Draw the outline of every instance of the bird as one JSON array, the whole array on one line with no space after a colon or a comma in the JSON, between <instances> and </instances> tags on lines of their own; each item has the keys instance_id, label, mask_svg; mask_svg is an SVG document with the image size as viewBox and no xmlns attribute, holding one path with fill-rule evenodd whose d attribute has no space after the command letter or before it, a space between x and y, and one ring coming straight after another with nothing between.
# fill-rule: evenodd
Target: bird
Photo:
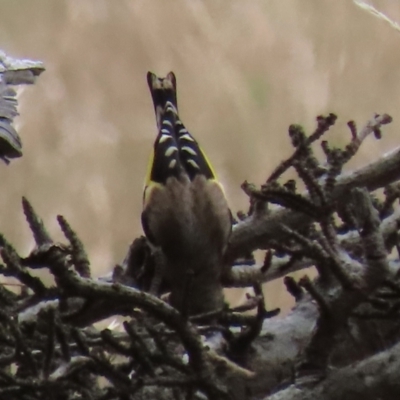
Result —
<instances>
[{"instance_id":1,"label":"bird","mask_svg":"<svg viewBox=\"0 0 400 400\"><path fill-rule=\"evenodd\" d=\"M200 145L182 122L178 111L175 73L171 72L164 78L160 78L152 72L148 72L147 79L153 102L156 117L158 132L150 159L146 179L143 197L142 226L146 236L151 245L161 250L165 258L164 276L171 290L169 302L183 314L194 315L210 311L223 306L223 293L220 279L224 266L224 255L227 248L232 228L232 217L224 191L211 164Z\"/></svg>"}]
</instances>

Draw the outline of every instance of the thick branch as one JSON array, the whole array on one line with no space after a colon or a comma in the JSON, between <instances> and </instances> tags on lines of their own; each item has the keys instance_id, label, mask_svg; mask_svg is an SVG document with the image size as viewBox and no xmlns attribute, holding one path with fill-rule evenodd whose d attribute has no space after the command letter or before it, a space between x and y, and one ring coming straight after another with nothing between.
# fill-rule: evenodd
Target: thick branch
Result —
<instances>
[{"instance_id":1,"label":"thick branch","mask_svg":"<svg viewBox=\"0 0 400 400\"><path fill-rule=\"evenodd\" d=\"M229 254L232 258L253 250L266 248L270 240L279 240L284 234L281 228L282 224L292 228L298 229L312 221L307 215L281 208L268 214L262 215L255 213L239 223L234 227L231 239ZM377 161L359 169L349 173L344 173L337 178L337 183L332 196L332 200L336 200L347 194L352 188L359 187L365 187L370 191L383 187L400 179L400 148L397 148Z\"/></svg>"},{"instance_id":2,"label":"thick branch","mask_svg":"<svg viewBox=\"0 0 400 400\"><path fill-rule=\"evenodd\" d=\"M400 343L393 347L369 358L363 361L332 372L328 376L328 377L315 387L311 388L292 385L286 389L263 399L266 400L331 400L335 399L358 400L391 400L400 396L400 381L398 378L398 372L400 369Z\"/></svg>"},{"instance_id":3,"label":"thick branch","mask_svg":"<svg viewBox=\"0 0 400 400\"><path fill-rule=\"evenodd\" d=\"M27 59L16 59L6 55L3 51L0 50L0 74L2 74L4 78L5 83L14 85L25 84L31 84L35 82L36 77L40 75L45 69L43 63L39 61L34 61Z\"/></svg>"},{"instance_id":4,"label":"thick branch","mask_svg":"<svg viewBox=\"0 0 400 400\"><path fill-rule=\"evenodd\" d=\"M314 266L314 262L308 258L304 258L290 263L290 259L287 255L286 257L274 258L268 270L264 272L261 267L257 266L240 265L232 267L230 274L224 283L228 287L244 287L251 286L254 281L265 283L285 276L290 273ZM388 241L398 230L398 225L400 221L400 210L396 209L394 213L383 221L380 226L380 230L385 241ZM353 249L361 245L359 233L355 231L352 231L339 237L339 246L345 249ZM398 266L393 264L393 271L397 270ZM300 214L295 214L300 217Z\"/></svg>"}]
</instances>

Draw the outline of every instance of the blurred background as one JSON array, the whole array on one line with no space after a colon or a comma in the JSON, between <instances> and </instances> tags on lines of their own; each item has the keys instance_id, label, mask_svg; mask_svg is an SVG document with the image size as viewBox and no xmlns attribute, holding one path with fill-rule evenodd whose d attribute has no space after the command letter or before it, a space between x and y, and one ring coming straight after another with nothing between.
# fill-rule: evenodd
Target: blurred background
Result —
<instances>
[{"instance_id":1,"label":"blurred background","mask_svg":"<svg viewBox=\"0 0 400 400\"><path fill-rule=\"evenodd\" d=\"M344 144L351 137L345 123L353 118L360 128L375 112L388 112L395 121L385 129L382 141L369 138L349 168L365 164L400 144L398 114L400 110L400 33L382 21L373 17L348 0L254 0L250 1L194 0L57 0L2 0L0 6L0 48L10 56L44 61L46 69L34 86L26 87L19 97L21 114L17 124L24 147L24 156L12 162L10 166L0 165L0 230L24 255L33 248L33 241L21 210L21 197L26 196L43 218L50 232L58 239L62 238L56 220L58 214L64 215L84 242L96 275L106 274L123 258L131 241L142 233L140 218L143 182L150 150L156 134L155 118L146 80L148 69L162 76L171 70L177 74L180 114L185 124L201 143L223 181L233 211L247 210L248 202L239 185L246 179L261 185L276 165L292 151L286 130L291 123L300 123L309 131L314 128L316 115L333 112L340 116L336 125L326 137L334 145ZM289 309L291 301L280 281L265 285L268 306ZM389 0L375 0L373 4L393 19L400 22L400 3Z\"/></svg>"}]
</instances>

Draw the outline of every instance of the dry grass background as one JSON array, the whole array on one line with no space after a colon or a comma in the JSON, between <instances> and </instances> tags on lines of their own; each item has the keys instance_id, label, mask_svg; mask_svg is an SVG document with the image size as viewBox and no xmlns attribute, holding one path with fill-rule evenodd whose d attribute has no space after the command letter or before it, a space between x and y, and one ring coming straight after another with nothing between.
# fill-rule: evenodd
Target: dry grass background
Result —
<instances>
[{"instance_id":1,"label":"dry grass background","mask_svg":"<svg viewBox=\"0 0 400 400\"><path fill-rule=\"evenodd\" d=\"M24 144L24 156L7 167L0 164L0 230L24 252L29 252L33 243L22 213L20 201L23 195L29 198L56 237L61 238L55 216L63 213L83 239L97 275L103 274L122 259L131 240L141 233L140 217L142 190L148 155L156 133L152 106L144 75L150 70L162 75L173 69L177 75L181 116L188 127L202 143L226 187L233 211L247 208L247 199L239 188L244 179L261 184L276 164L291 151L286 129L290 123L300 123L312 130L316 114L332 112L339 114L338 126L328 135L331 142L341 145L349 136L345 123L352 118L361 126L374 112L387 112L395 118L393 124L386 129L383 141L369 139L351 166L364 164L400 144L398 115L400 111L400 33L357 7L349 0L206 0L118 0L34 0L26 1L2 0L0 4L0 47L10 55L42 60L48 68L35 85L26 89L21 97L20 133ZM289 306L290 302L281 283L267 285L266 297L270 306ZM400 3L389 0L376 0L373 5L400 22Z\"/></svg>"}]
</instances>

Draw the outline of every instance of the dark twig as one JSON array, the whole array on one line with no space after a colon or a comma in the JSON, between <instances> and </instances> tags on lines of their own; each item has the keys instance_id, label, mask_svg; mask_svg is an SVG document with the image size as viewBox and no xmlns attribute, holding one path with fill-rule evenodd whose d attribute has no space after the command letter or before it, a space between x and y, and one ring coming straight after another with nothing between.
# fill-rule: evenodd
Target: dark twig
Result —
<instances>
[{"instance_id":1,"label":"dark twig","mask_svg":"<svg viewBox=\"0 0 400 400\"><path fill-rule=\"evenodd\" d=\"M83 277L90 278L91 274L90 269L90 264L85 250L83 244L76 234L72 229L69 224L63 216L59 215L57 218L59 224L66 238L67 238L71 245L72 252L71 252L73 263L77 272Z\"/></svg>"},{"instance_id":2,"label":"dark twig","mask_svg":"<svg viewBox=\"0 0 400 400\"><path fill-rule=\"evenodd\" d=\"M54 359L55 335L55 318L53 310L49 310L47 315L48 331L46 347L45 356L43 362L43 371L45 379L48 379Z\"/></svg>"},{"instance_id":3,"label":"dark twig","mask_svg":"<svg viewBox=\"0 0 400 400\"><path fill-rule=\"evenodd\" d=\"M3 235L0 234L0 252L3 259L7 266L10 271L10 274L18 279L24 284L33 290L35 294L39 296L43 296L46 292L47 289L40 279L31 275L20 263L20 258L14 248L6 240Z\"/></svg>"},{"instance_id":4,"label":"dark twig","mask_svg":"<svg viewBox=\"0 0 400 400\"><path fill-rule=\"evenodd\" d=\"M317 303L321 313L326 317L328 317L331 315L332 311L327 301L320 292L311 281L309 277L305 276L299 280L299 286L304 287L304 288L311 296L316 302Z\"/></svg>"},{"instance_id":5,"label":"dark twig","mask_svg":"<svg viewBox=\"0 0 400 400\"><path fill-rule=\"evenodd\" d=\"M236 360L240 360L246 353L248 349L251 344L259 335L261 331L263 323L266 317L267 311L265 308L265 302L263 294L261 285L256 283L253 287L258 300L257 312L256 316L251 323L248 328L244 330L237 336L233 338L230 343L229 348L229 356Z\"/></svg>"},{"instance_id":6,"label":"dark twig","mask_svg":"<svg viewBox=\"0 0 400 400\"><path fill-rule=\"evenodd\" d=\"M304 294L302 289L300 285L291 277L287 275L284 279L284 283L288 292L295 298L296 302L300 301L303 297Z\"/></svg>"},{"instance_id":7,"label":"dark twig","mask_svg":"<svg viewBox=\"0 0 400 400\"><path fill-rule=\"evenodd\" d=\"M317 128L314 133L307 138L302 141L301 145L297 145L294 143L295 147L297 147L294 153L286 160L281 163L270 176L268 179L268 182L274 181L278 179L286 170L292 166L294 160L298 158L301 153L307 151L306 149L314 142L320 139L322 135L326 133L332 125L333 126L337 118L335 114L330 114L326 117L321 116L317 117ZM302 131L302 128L296 125L291 125L289 129L289 134L297 136L302 135L305 137L305 135Z\"/></svg>"},{"instance_id":8,"label":"dark twig","mask_svg":"<svg viewBox=\"0 0 400 400\"><path fill-rule=\"evenodd\" d=\"M52 240L44 225L43 221L38 216L30 202L24 197L22 199L22 204L25 216L32 232L37 246L43 245L47 243L52 243Z\"/></svg>"}]
</instances>

